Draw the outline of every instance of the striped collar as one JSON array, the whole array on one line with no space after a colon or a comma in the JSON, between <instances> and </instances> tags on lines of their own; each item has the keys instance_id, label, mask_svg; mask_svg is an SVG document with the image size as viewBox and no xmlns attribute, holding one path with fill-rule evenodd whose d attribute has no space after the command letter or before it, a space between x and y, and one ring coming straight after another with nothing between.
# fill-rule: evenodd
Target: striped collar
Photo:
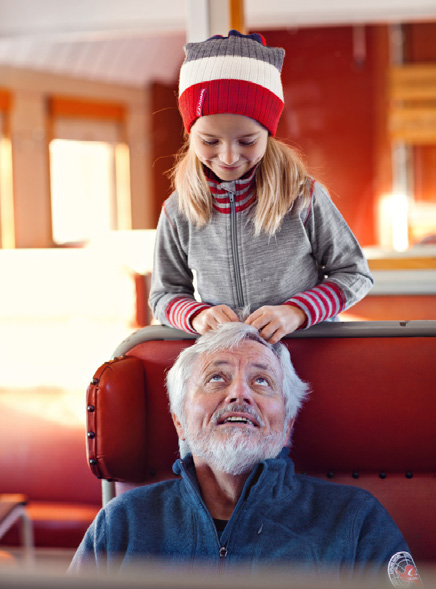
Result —
<instances>
[{"instance_id":1,"label":"striped collar","mask_svg":"<svg viewBox=\"0 0 436 589\"><path fill-rule=\"evenodd\" d=\"M231 210L231 206L229 196L229 192L234 193L236 208L236 212L242 211L250 207L252 203L256 200L256 183L255 178L257 166L250 170L239 179L227 182L221 180L207 167L203 166L204 171L212 196L212 206L218 212L226 214L230 214Z\"/></svg>"}]
</instances>

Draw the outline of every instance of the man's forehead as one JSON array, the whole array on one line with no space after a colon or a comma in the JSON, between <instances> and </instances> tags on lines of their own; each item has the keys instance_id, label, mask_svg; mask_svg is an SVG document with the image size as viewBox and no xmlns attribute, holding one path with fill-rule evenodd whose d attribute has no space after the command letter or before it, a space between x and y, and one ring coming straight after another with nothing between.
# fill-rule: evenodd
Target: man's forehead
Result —
<instances>
[{"instance_id":1,"label":"man's forehead","mask_svg":"<svg viewBox=\"0 0 436 589\"><path fill-rule=\"evenodd\" d=\"M221 366L232 365L233 363L231 357L223 358L222 356L208 361L208 365L217 367ZM258 368L262 370L269 370L271 363L265 361L253 359L248 363L255 368ZM248 361L251 358L246 357Z\"/></svg>"},{"instance_id":2,"label":"man's forehead","mask_svg":"<svg viewBox=\"0 0 436 589\"><path fill-rule=\"evenodd\" d=\"M235 367L242 362L247 367L275 373L276 374L281 374L281 366L278 357L267 347L259 342L252 340L245 340L237 346L227 348L203 353L198 359L197 366L201 370L205 370L209 367L213 368L226 367Z\"/></svg>"}]
</instances>

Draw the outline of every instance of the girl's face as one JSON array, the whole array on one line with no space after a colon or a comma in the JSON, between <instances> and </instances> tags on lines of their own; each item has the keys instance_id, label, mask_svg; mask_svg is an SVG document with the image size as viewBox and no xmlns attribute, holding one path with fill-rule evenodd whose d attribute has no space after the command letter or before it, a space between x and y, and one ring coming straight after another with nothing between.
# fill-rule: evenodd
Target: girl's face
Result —
<instances>
[{"instance_id":1,"label":"girl's face","mask_svg":"<svg viewBox=\"0 0 436 589\"><path fill-rule=\"evenodd\" d=\"M198 118L191 129L191 144L199 160L216 174L223 181L237 180L256 165L262 158L266 151L268 136L268 131L256 121L243 115L231 114L216 114Z\"/></svg>"}]
</instances>

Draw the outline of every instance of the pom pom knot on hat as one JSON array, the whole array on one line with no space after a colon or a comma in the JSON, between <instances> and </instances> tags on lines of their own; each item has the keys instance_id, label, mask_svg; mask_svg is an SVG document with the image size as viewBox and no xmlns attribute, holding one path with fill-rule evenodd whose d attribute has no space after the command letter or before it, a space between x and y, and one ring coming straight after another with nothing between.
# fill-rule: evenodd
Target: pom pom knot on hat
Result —
<instances>
[{"instance_id":1,"label":"pom pom knot on hat","mask_svg":"<svg viewBox=\"0 0 436 589\"><path fill-rule=\"evenodd\" d=\"M188 133L197 118L208 115L226 113L243 115L258 121L274 136L284 104L282 83L280 75L285 52L282 48L268 47L263 37L259 34L243 35L237 31L231 30L227 37L216 36L200 43L188 43L185 47L186 58L181 68L179 83L179 108L185 128Z\"/></svg>"}]
</instances>

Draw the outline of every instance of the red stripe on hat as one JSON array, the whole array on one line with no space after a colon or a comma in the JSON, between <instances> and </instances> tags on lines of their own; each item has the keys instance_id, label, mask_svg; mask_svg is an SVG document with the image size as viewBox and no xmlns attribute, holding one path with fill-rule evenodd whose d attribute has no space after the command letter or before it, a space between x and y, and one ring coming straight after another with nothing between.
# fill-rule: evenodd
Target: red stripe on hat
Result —
<instances>
[{"instance_id":1,"label":"red stripe on hat","mask_svg":"<svg viewBox=\"0 0 436 589\"><path fill-rule=\"evenodd\" d=\"M186 89L179 98L179 107L185 127L188 133L196 119L200 116L227 113L244 115L257 121L269 130L271 135L275 135L279 119L283 109L283 102L273 93L267 89L254 83L241 80L227 79L214 80L193 85Z\"/></svg>"}]
</instances>

